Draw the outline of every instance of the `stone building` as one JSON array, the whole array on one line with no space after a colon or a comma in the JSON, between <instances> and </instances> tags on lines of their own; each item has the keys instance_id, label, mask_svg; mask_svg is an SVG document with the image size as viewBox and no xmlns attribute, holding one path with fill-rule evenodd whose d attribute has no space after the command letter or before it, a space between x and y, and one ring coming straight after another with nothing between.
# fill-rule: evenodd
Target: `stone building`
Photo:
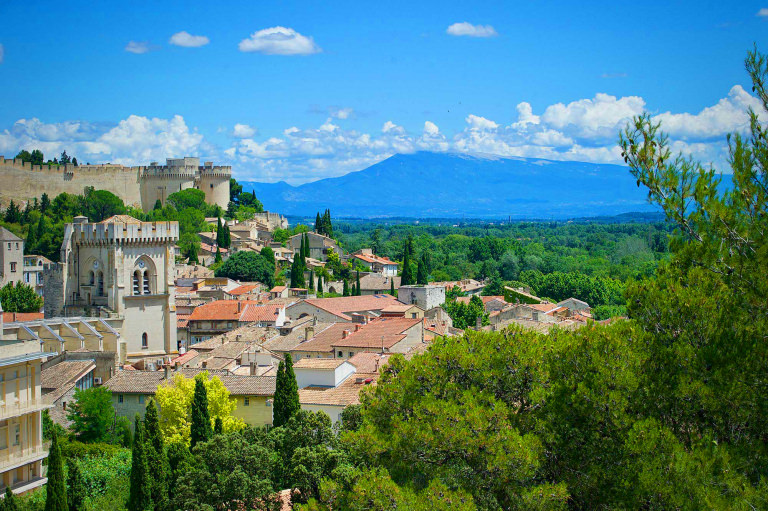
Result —
<instances>
[{"instance_id":1,"label":"stone building","mask_svg":"<svg viewBox=\"0 0 768 511\"><path fill-rule=\"evenodd\" d=\"M446 288L439 285L427 285L425 286L413 285L398 287L398 300L403 303L408 304L415 304L427 311L440 306L445 303L446 297Z\"/></svg>"},{"instance_id":2,"label":"stone building","mask_svg":"<svg viewBox=\"0 0 768 511\"><path fill-rule=\"evenodd\" d=\"M98 165L33 165L17 159L6 159L0 155L0 203L7 204L10 200L25 201L41 196L43 189L52 198L61 193L82 194L87 187L107 190L118 196L127 204L142 208L147 211L153 208L158 199L164 204L169 194L185 189L194 188L204 191L207 204L217 204L226 210L229 200L229 183L231 176L231 166L216 166L211 162L206 162L202 165L197 157L168 158L165 166L153 162L147 166L128 167L110 164Z\"/></svg>"},{"instance_id":3,"label":"stone building","mask_svg":"<svg viewBox=\"0 0 768 511\"><path fill-rule=\"evenodd\" d=\"M24 283L34 288L36 292L39 296L43 296L44 282L44 266L52 262L44 256L38 255L23 255L23 279Z\"/></svg>"},{"instance_id":4,"label":"stone building","mask_svg":"<svg viewBox=\"0 0 768 511\"><path fill-rule=\"evenodd\" d=\"M76 217L74 223L66 225L59 263L47 265L44 277L45 317L70 316L92 316L121 319L118 327L121 339L120 360L160 356L178 351L176 321L173 247L179 237L178 222L141 222L127 215L118 215L97 223L89 223L85 217Z\"/></svg>"},{"instance_id":5,"label":"stone building","mask_svg":"<svg viewBox=\"0 0 768 511\"><path fill-rule=\"evenodd\" d=\"M24 241L20 238L4 227L0 227L0 287L12 282L16 284L22 281L23 275L23 263Z\"/></svg>"},{"instance_id":6,"label":"stone building","mask_svg":"<svg viewBox=\"0 0 768 511\"><path fill-rule=\"evenodd\" d=\"M49 355L41 350L41 343L36 339L27 335L19 324L9 325L9 336L0 316L0 405L0 492L9 487L16 493L22 493L41 486L47 482L43 469L42 462L48 455L48 451L42 440L42 411L50 407L50 400L43 397L41 391L41 361Z\"/></svg>"},{"instance_id":7,"label":"stone building","mask_svg":"<svg viewBox=\"0 0 768 511\"><path fill-rule=\"evenodd\" d=\"M343 252L336 241L329 237L312 232L308 232L307 235L309 242L309 257L321 261L327 261L328 252L336 252L341 257ZM299 233L289 238L286 245L296 255L300 250L303 233Z\"/></svg>"}]
</instances>

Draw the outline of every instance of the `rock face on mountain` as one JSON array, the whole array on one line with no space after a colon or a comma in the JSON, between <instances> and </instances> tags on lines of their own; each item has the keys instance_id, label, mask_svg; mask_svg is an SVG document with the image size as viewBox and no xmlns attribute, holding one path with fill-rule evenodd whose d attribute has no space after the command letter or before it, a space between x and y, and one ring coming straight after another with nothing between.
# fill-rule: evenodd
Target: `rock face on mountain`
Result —
<instances>
[{"instance_id":1,"label":"rock face on mountain","mask_svg":"<svg viewBox=\"0 0 768 511\"><path fill-rule=\"evenodd\" d=\"M492 218L541 219L562 219L626 213L657 211L646 199L646 189L638 186L627 168L617 165L446 153L417 152L412 154L398 154L360 171L297 186L284 183L243 182L246 191L252 188L267 209L290 215L312 215L329 207L335 217Z\"/></svg>"}]
</instances>

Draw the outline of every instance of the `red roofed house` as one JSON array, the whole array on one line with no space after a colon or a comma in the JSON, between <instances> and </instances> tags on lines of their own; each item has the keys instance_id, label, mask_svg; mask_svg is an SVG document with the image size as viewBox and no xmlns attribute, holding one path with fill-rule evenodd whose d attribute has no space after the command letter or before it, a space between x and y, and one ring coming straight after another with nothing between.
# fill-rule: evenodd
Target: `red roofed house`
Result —
<instances>
[{"instance_id":1,"label":"red roofed house","mask_svg":"<svg viewBox=\"0 0 768 511\"><path fill-rule=\"evenodd\" d=\"M313 299L309 299L289 305L286 310L286 315L293 320L308 316L315 316L321 322L351 322L355 314L363 316L378 316L382 310L390 306L402 304L390 295L366 295L364 296L357 296Z\"/></svg>"},{"instance_id":2,"label":"red roofed house","mask_svg":"<svg viewBox=\"0 0 768 511\"><path fill-rule=\"evenodd\" d=\"M292 357L297 361L307 358L327 358L348 359L361 352L398 353L406 353L415 347L423 344L424 340L423 320L419 318L398 318L390 317L371 320L365 324L336 323L318 332L311 338L299 344L291 350Z\"/></svg>"},{"instance_id":3,"label":"red roofed house","mask_svg":"<svg viewBox=\"0 0 768 511\"><path fill-rule=\"evenodd\" d=\"M235 329L247 323L256 323L260 326L270 326L281 325L285 320L285 311L283 307L274 305L260 305L257 301L243 300L218 300L197 307L187 319L187 325L191 345L207 340L212 337Z\"/></svg>"},{"instance_id":4,"label":"red roofed house","mask_svg":"<svg viewBox=\"0 0 768 511\"><path fill-rule=\"evenodd\" d=\"M390 258L374 255L371 249L362 249L352 254L349 259L353 264L356 262L374 272L382 274L386 276L396 276L398 272L398 263L389 259Z\"/></svg>"}]
</instances>

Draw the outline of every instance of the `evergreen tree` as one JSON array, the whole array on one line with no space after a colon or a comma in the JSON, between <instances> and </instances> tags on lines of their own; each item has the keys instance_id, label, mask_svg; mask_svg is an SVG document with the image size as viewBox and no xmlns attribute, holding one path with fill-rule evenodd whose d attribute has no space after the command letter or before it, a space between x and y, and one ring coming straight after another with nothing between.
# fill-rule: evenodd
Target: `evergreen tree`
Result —
<instances>
[{"instance_id":1,"label":"evergreen tree","mask_svg":"<svg viewBox=\"0 0 768 511\"><path fill-rule=\"evenodd\" d=\"M194 447L197 443L207 441L212 435L212 431L208 406L208 400L206 387L201 377L196 378L194 395L192 403L191 418L191 447Z\"/></svg>"},{"instance_id":2,"label":"evergreen tree","mask_svg":"<svg viewBox=\"0 0 768 511\"><path fill-rule=\"evenodd\" d=\"M222 226L221 217L218 217L217 220L216 238L216 242L218 246L222 246L223 240L225 236L224 230Z\"/></svg>"},{"instance_id":3,"label":"evergreen tree","mask_svg":"<svg viewBox=\"0 0 768 511\"><path fill-rule=\"evenodd\" d=\"M321 296L323 293L323 284L322 275L318 275L317 284L317 296Z\"/></svg>"},{"instance_id":4,"label":"evergreen tree","mask_svg":"<svg viewBox=\"0 0 768 511\"><path fill-rule=\"evenodd\" d=\"M350 296L350 293L348 281L345 278L343 281L343 296Z\"/></svg>"},{"instance_id":5,"label":"evergreen tree","mask_svg":"<svg viewBox=\"0 0 768 511\"><path fill-rule=\"evenodd\" d=\"M68 506L70 511L81 511L85 509L85 503L86 493L85 482L77 460L72 459L68 465L67 490L67 496ZM7 506L4 511L9 511Z\"/></svg>"},{"instance_id":6,"label":"evergreen tree","mask_svg":"<svg viewBox=\"0 0 768 511\"><path fill-rule=\"evenodd\" d=\"M45 511L68 511L66 487L64 475L63 463L58 440L58 435L54 429L52 436L52 440L48 458L48 482L46 486L46 498Z\"/></svg>"},{"instance_id":7,"label":"evergreen tree","mask_svg":"<svg viewBox=\"0 0 768 511\"><path fill-rule=\"evenodd\" d=\"M223 434L223 421L221 417L216 417L215 419L214 430L214 434L218 435Z\"/></svg>"},{"instance_id":8,"label":"evergreen tree","mask_svg":"<svg viewBox=\"0 0 768 511\"><path fill-rule=\"evenodd\" d=\"M41 215L36 228L36 238L38 245L43 238L46 232L45 225L45 215L41 214Z\"/></svg>"},{"instance_id":9,"label":"evergreen tree","mask_svg":"<svg viewBox=\"0 0 768 511\"><path fill-rule=\"evenodd\" d=\"M153 209L154 211L158 211L162 210L162 203L160 199L157 199L154 205Z\"/></svg>"},{"instance_id":10,"label":"evergreen tree","mask_svg":"<svg viewBox=\"0 0 768 511\"><path fill-rule=\"evenodd\" d=\"M15 495L9 486L7 485L4 499L0 505L0 510L5 511L18 511L19 509L17 500Z\"/></svg>"},{"instance_id":11,"label":"evergreen tree","mask_svg":"<svg viewBox=\"0 0 768 511\"><path fill-rule=\"evenodd\" d=\"M198 256L198 252L197 245L195 244L190 244L189 247L187 254L189 264L197 264L199 263Z\"/></svg>"},{"instance_id":12,"label":"evergreen tree","mask_svg":"<svg viewBox=\"0 0 768 511\"><path fill-rule=\"evenodd\" d=\"M360 279L360 274L359 270L357 270L356 275L356 283L355 287L356 291L355 295L358 296L362 295L361 294Z\"/></svg>"},{"instance_id":13,"label":"evergreen tree","mask_svg":"<svg viewBox=\"0 0 768 511\"><path fill-rule=\"evenodd\" d=\"M40 204L40 212L44 215L45 215L50 207L51 203L50 199L47 193L43 193L41 197Z\"/></svg>"},{"instance_id":14,"label":"evergreen tree","mask_svg":"<svg viewBox=\"0 0 768 511\"><path fill-rule=\"evenodd\" d=\"M150 399L146 407L144 422L144 430L146 455L151 483L151 488L150 492L153 505L155 511L162 511L168 506L168 475L170 470L165 451L164 441L160 429L158 411L154 399Z\"/></svg>"},{"instance_id":15,"label":"evergreen tree","mask_svg":"<svg viewBox=\"0 0 768 511\"><path fill-rule=\"evenodd\" d=\"M219 247L217 245L215 259L214 263L220 263L222 262L222 258Z\"/></svg>"},{"instance_id":16,"label":"evergreen tree","mask_svg":"<svg viewBox=\"0 0 768 511\"><path fill-rule=\"evenodd\" d=\"M285 422L285 402L286 398L285 387L285 365L284 361L280 361L278 367L276 378L276 386L274 395L272 408L273 412L273 427L281 427Z\"/></svg>"},{"instance_id":17,"label":"evergreen tree","mask_svg":"<svg viewBox=\"0 0 768 511\"><path fill-rule=\"evenodd\" d=\"M417 270L416 283L419 285L427 285L428 281L428 276L425 263L423 259L418 260Z\"/></svg>"},{"instance_id":18,"label":"evergreen tree","mask_svg":"<svg viewBox=\"0 0 768 511\"><path fill-rule=\"evenodd\" d=\"M319 212L316 214L315 227L314 229L317 234L323 234L323 227L321 218Z\"/></svg>"},{"instance_id":19,"label":"evergreen tree","mask_svg":"<svg viewBox=\"0 0 768 511\"><path fill-rule=\"evenodd\" d=\"M78 162L75 156L74 158L73 156L72 161L73 166L77 167L78 166Z\"/></svg>"},{"instance_id":20,"label":"evergreen tree","mask_svg":"<svg viewBox=\"0 0 768 511\"><path fill-rule=\"evenodd\" d=\"M309 238L307 233L304 233L302 237L302 258L304 265L305 263L305 259L309 257L310 257L309 242Z\"/></svg>"},{"instance_id":21,"label":"evergreen tree","mask_svg":"<svg viewBox=\"0 0 768 511\"><path fill-rule=\"evenodd\" d=\"M290 353L286 353L285 358L285 372L286 392L285 421L287 421L300 411L300 405L297 382Z\"/></svg>"},{"instance_id":22,"label":"evergreen tree","mask_svg":"<svg viewBox=\"0 0 768 511\"><path fill-rule=\"evenodd\" d=\"M19 206L12 200L11 200L8 207L5 212L4 220L8 223L19 223L21 219L21 212Z\"/></svg>"},{"instance_id":23,"label":"evergreen tree","mask_svg":"<svg viewBox=\"0 0 768 511\"><path fill-rule=\"evenodd\" d=\"M396 293L394 285L394 278L391 278L390 282L391 282L390 294L395 297L397 296Z\"/></svg>"},{"instance_id":24,"label":"evergreen tree","mask_svg":"<svg viewBox=\"0 0 768 511\"><path fill-rule=\"evenodd\" d=\"M24 246L24 250L25 254L34 254L37 246L36 230L36 226L30 225L29 224L28 229L27 237Z\"/></svg>"},{"instance_id":25,"label":"evergreen tree","mask_svg":"<svg viewBox=\"0 0 768 511\"><path fill-rule=\"evenodd\" d=\"M331 216L329 209L326 209L322 217L323 233L325 236L332 237L333 235L333 229L332 225Z\"/></svg>"},{"instance_id":26,"label":"evergreen tree","mask_svg":"<svg viewBox=\"0 0 768 511\"><path fill-rule=\"evenodd\" d=\"M411 261L410 263L411 255L409 245L409 240L406 240L404 246L403 268L402 272L401 281L401 285L412 285L414 281L413 274L412 276Z\"/></svg>"},{"instance_id":27,"label":"evergreen tree","mask_svg":"<svg viewBox=\"0 0 768 511\"><path fill-rule=\"evenodd\" d=\"M314 291L315 290L314 279L314 274L313 270L310 270L308 286L308 290L310 291Z\"/></svg>"},{"instance_id":28,"label":"evergreen tree","mask_svg":"<svg viewBox=\"0 0 768 511\"><path fill-rule=\"evenodd\" d=\"M135 429L132 448L132 460L130 476L129 498L126 506L129 511L144 511L152 509L151 488L144 436L143 422L138 412L135 417Z\"/></svg>"}]
</instances>

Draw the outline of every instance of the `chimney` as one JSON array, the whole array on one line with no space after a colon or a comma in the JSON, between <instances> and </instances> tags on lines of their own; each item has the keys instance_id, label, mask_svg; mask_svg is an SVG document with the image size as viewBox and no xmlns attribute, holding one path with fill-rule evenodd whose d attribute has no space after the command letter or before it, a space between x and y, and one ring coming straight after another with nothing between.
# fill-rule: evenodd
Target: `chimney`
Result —
<instances>
[{"instance_id":1,"label":"chimney","mask_svg":"<svg viewBox=\"0 0 768 511\"><path fill-rule=\"evenodd\" d=\"M203 361L201 365L201 366L203 369L207 368L207 361Z\"/></svg>"},{"instance_id":2,"label":"chimney","mask_svg":"<svg viewBox=\"0 0 768 511\"><path fill-rule=\"evenodd\" d=\"M360 324L356 324L355 327L355 332L359 331L361 327L361 325Z\"/></svg>"},{"instance_id":3,"label":"chimney","mask_svg":"<svg viewBox=\"0 0 768 511\"><path fill-rule=\"evenodd\" d=\"M249 367L249 373L251 376L255 376L257 375L256 364L255 362L250 362Z\"/></svg>"},{"instance_id":4,"label":"chimney","mask_svg":"<svg viewBox=\"0 0 768 511\"><path fill-rule=\"evenodd\" d=\"M175 364L175 371L178 371L181 367L181 363L177 361Z\"/></svg>"},{"instance_id":5,"label":"chimney","mask_svg":"<svg viewBox=\"0 0 768 511\"><path fill-rule=\"evenodd\" d=\"M166 380L169 379L171 370L171 368L170 364L164 364L164 377Z\"/></svg>"},{"instance_id":6,"label":"chimney","mask_svg":"<svg viewBox=\"0 0 768 511\"><path fill-rule=\"evenodd\" d=\"M349 335L350 331L348 330L344 330L342 333L342 339L346 339Z\"/></svg>"},{"instance_id":7,"label":"chimney","mask_svg":"<svg viewBox=\"0 0 768 511\"><path fill-rule=\"evenodd\" d=\"M313 326L309 326L305 328L305 340L308 340L314 337L315 328L314 325Z\"/></svg>"}]
</instances>

